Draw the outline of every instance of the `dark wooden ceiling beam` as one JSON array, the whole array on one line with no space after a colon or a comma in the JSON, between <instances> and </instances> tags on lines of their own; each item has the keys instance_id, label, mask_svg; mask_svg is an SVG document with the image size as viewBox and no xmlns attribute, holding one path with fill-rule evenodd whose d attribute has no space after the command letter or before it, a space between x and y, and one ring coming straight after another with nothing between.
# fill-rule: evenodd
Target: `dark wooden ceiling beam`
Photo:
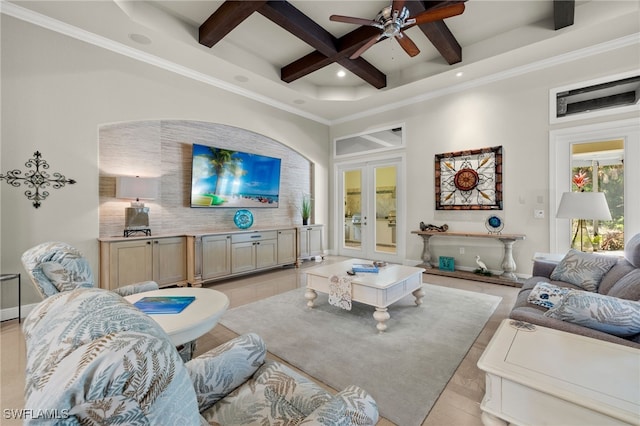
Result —
<instances>
[{"instance_id":1,"label":"dark wooden ceiling beam","mask_svg":"<svg viewBox=\"0 0 640 426\"><path fill-rule=\"evenodd\" d=\"M554 29L557 30L574 24L575 4L575 0L554 0L553 4L554 6Z\"/></svg>"},{"instance_id":2,"label":"dark wooden ceiling beam","mask_svg":"<svg viewBox=\"0 0 640 426\"><path fill-rule=\"evenodd\" d=\"M281 79L286 82L291 82L296 80L333 63L338 63L373 86L379 89L386 87L386 75L362 58L354 60L349 59L349 56L370 39L379 33L379 30L372 27L364 26L356 29L338 39L336 43L337 49L336 54L329 56L325 55L317 50L308 54L301 58L285 66L281 70Z\"/></svg>"},{"instance_id":3,"label":"dark wooden ceiling beam","mask_svg":"<svg viewBox=\"0 0 640 426\"><path fill-rule=\"evenodd\" d=\"M326 56L330 56L336 53L336 38L318 24L296 8L286 1L267 1L258 11L258 12L290 33L308 44Z\"/></svg>"},{"instance_id":4,"label":"dark wooden ceiling beam","mask_svg":"<svg viewBox=\"0 0 640 426\"><path fill-rule=\"evenodd\" d=\"M462 61L462 49L455 37L447 26L444 21L441 20L418 25L420 29L447 62L451 65ZM409 1L404 5L410 10L410 16L414 16L423 12L433 9L452 4L458 2L446 1Z\"/></svg>"},{"instance_id":5,"label":"dark wooden ceiling beam","mask_svg":"<svg viewBox=\"0 0 640 426\"><path fill-rule=\"evenodd\" d=\"M199 43L208 47L211 47L224 38L230 32L252 14L264 5L268 1L225 1L199 28Z\"/></svg>"},{"instance_id":6,"label":"dark wooden ceiling beam","mask_svg":"<svg viewBox=\"0 0 640 426\"><path fill-rule=\"evenodd\" d=\"M269 1L257 11L264 16L313 47L315 51L286 66L281 69L281 79L289 83L335 62L342 66L378 89L386 87L386 75L364 59L350 60L349 56L365 42L380 32L376 29L371 27L346 36L348 43L352 43L345 47L344 37L341 39L337 39L323 28L289 3L285 1L279 1Z\"/></svg>"}]
</instances>

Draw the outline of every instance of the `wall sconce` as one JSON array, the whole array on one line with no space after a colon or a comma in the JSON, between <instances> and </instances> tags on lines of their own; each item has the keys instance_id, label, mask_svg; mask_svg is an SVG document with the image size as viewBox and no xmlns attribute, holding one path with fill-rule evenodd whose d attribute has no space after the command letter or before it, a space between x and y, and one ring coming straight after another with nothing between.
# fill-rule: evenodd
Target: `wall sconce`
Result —
<instances>
[{"instance_id":1,"label":"wall sconce","mask_svg":"<svg viewBox=\"0 0 640 426\"><path fill-rule=\"evenodd\" d=\"M142 233L148 236L152 235L149 226L149 208L144 206L140 199L153 199L157 198L158 192L158 178L142 178L138 176L121 176L116 178L116 198L129 199L136 199L132 202L130 207L125 208L125 223L124 236L128 237L137 233Z\"/></svg>"},{"instance_id":2,"label":"wall sconce","mask_svg":"<svg viewBox=\"0 0 640 426\"><path fill-rule=\"evenodd\" d=\"M611 220L612 218L604 193L600 192L565 192L562 195L556 216L558 218L578 219L577 227L572 239L572 246L577 248L578 244L576 242L579 233L580 242L579 246L581 251L593 246L592 240L586 227L586 220ZM586 234L587 247L584 247L583 243L585 234Z\"/></svg>"}]
</instances>

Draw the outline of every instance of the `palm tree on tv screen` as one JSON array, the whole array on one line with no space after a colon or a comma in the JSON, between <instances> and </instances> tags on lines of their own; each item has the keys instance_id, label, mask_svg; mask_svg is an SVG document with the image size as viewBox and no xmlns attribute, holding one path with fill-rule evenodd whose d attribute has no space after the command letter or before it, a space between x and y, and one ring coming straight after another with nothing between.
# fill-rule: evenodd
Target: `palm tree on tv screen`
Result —
<instances>
[{"instance_id":1,"label":"palm tree on tv screen","mask_svg":"<svg viewBox=\"0 0 640 426\"><path fill-rule=\"evenodd\" d=\"M227 172L230 167L236 168L239 162L239 158L235 157L236 151L213 148L209 148L211 152L210 161L216 176L216 186L213 194L220 195L220 187L222 178Z\"/></svg>"}]
</instances>

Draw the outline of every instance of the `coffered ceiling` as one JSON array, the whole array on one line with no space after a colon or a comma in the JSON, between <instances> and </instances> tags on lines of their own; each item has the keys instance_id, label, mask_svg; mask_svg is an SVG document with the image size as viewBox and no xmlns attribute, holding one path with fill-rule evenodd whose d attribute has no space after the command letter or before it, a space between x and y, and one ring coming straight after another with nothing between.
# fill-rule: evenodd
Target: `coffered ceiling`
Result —
<instances>
[{"instance_id":1,"label":"coffered ceiling","mask_svg":"<svg viewBox=\"0 0 640 426\"><path fill-rule=\"evenodd\" d=\"M639 1L593 0L589 1L531 0L406 1L411 16L455 3L465 4L463 14L422 26L414 26L405 31L420 52L412 58L394 39L382 39L353 61L346 55L378 32L375 28L329 20L332 14L372 19L391 1L333 1L311 0L271 1L170 1L153 0L51 1L1 0L2 12L199 80L322 122L331 123L478 84L509 72L525 72L528 66L555 63L572 52L602 43L638 43ZM214 36L215 42L206 42L203 33Z\"/></svg>"}]
</instances>

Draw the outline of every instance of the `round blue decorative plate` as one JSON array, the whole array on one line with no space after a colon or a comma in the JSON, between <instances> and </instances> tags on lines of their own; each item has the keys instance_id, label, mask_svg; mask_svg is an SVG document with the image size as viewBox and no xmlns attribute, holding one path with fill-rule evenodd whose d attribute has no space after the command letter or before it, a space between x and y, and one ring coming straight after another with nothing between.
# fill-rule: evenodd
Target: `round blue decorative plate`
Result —
<instances>
[{"instance_id":1,"label":"round blue decorative plate","mask_svg":"<svg viewBox=\"0 0 640 426\"><path fill-rule=\"evenodd\" d=\"M487 229L488 229L490 233L500 233L500 232L504 227L504 223L501 217L500 217L496 215L490 215L486 220L485 225Z\"/></svg>"},{"instance_id":2,"label":"round blue decorative plate","mask_svg":"<svg viewBox=\"0 0 640 426\"><path fill-rule=\"evenodd\" d=\"M246 229L252 226L254 220L251 211L244 209L240 209L235 213L234 218L234 222L237 227L241 229Z\"/></svg>"}]
</instances>

